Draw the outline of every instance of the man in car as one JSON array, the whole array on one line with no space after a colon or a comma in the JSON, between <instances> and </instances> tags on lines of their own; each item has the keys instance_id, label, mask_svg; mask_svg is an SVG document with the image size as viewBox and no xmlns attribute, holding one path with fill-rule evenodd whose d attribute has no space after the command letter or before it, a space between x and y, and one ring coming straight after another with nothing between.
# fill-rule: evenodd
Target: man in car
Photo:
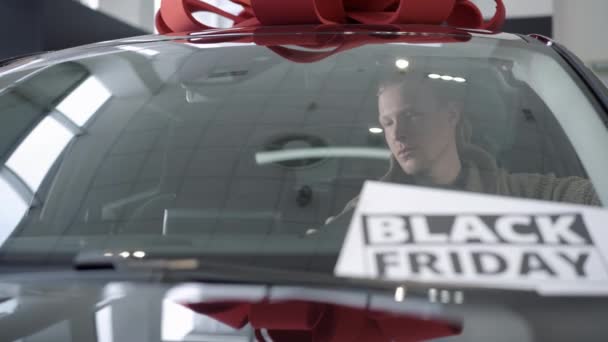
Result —
<instances>
[{"instance_id":1,"label":"man in car","mask_svg":"<svg viewBox=\"0 0 608 342\"><path fill-rule=\"evenodd\" d=\"M390 168L382 180L390 182L524 198L592 205L601 205L596 193L588 180L578 177L557 178L553 175L545 175L529 173L513 174L498 167L495 159L486 151L470 142L471 134L471 126L463 109L463 100L466 88L461 84L430 78L425 75L409 74L387 82L380 86L378 97L379 121L383 128L386 140L391 152ZM346 210L353 208L357 201L357 197L347 205Z\"/></svg>"}]
</instances>

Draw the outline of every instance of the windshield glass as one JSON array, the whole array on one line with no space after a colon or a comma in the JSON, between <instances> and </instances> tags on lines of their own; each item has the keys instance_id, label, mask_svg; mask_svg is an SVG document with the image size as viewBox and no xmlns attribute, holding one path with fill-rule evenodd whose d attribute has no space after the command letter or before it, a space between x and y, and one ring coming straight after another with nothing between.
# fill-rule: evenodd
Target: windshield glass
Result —
<instances>
[{"instance_id":1,"label":"windshield glass","mask_svg":"<svg viewBox=\"0 0 608 342\"><path fill-rule=\"evenodd\" d=\"M464 37L423 44L387 40L333 53L329 50L284 46L280 49L248 44L174 41L91 49L86 56L7 75L0 83L0 202L0 236L4 258L16 256L47 260L90 250L116 252L142 250L163 255L221 256L223 260L242 257L247 263L331 273L364 182L368 180L600 207L608 197L606 181L602 175L608 164L606 127L588 93L551 48L517 40Z\"/></svg>"}]
</instances>

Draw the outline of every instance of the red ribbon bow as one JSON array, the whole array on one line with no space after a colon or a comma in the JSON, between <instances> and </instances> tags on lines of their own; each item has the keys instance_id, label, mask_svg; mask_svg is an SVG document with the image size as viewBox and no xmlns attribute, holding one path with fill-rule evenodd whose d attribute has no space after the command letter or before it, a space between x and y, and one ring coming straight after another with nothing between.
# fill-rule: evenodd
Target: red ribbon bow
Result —
<instances>
[{"instance_id":1,"label":"red ribbon bow","mask_svg":"<svg viewBox=\"0 0 608 342\"><path fill-rule=\"evenodd\" d=\"M207 3L197 0L162 0L156 19L157 30L162 34L205 30L213 28L198 22L191 14L197 12L210 12L234 21L234 27L248 27L282 25L321 24L344 24L351 23L376 25L395 24L423 24L440 25L446 23L451 26L498 31L505 21L506 11L502 0L496 0L496 13L491 20L485 22L478 7L469 0L226 0L244 7L240 14L234 15Z\"/></svg>"}]
</instances>

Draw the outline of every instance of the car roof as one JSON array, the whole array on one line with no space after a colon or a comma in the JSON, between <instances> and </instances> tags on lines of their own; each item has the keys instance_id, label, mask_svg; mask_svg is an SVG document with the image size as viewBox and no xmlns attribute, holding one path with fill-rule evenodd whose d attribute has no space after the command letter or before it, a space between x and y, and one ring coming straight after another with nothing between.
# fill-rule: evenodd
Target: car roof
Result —
<instances>
[{"instance_id":1,"label":"car roof","mask_svg":"<svg viewBox=\"0 0 608 342\"><path fill-rule=\"evenodd\" d=\"M496 32L479 29L472 29L433 25L375 25L345 24L343 25L286 25L251 27L237 27L212 29L201 31L197 31L174 33L163 35L149 35L118 40L107 42L106 43L116 42L153 41L160 41L170 39L217 36L238 35L258 35L262 34L267 35L272 34L277 35L326 33L341 34L345 35L354 33L365 34L393 34L397 35L418 34L427 34L464 35L483 38L488 38L504 40L517 40L525 42L521 35L512 33L502 32Z\"/></svg>"},{"instance_id":2,"label":"car roof","mask_svg":"<svg viewBox=\"0 0 608 342\"><path fill-rule=\"evenodd\" d=\"M312 35L365 35L377 37L391 35L410 42L407 37L411 37L413 44L422 44L426 42L440 42L444 39L454 38L452 42L459 40L454 37L474 37L478 39L488 39L518 42L523 45L530 42L521 35L502 32L495 32L479 29L471 29L434 25L376 25L345 24L341 25L287 25L248 27L238 27L166 34L162 35L154 34L107 41L16 59L4 65L0 65L0 76L15 71L14 69L25 70L63 61L76 59L92 52L98 53L106 48L115 47L120 45L172 41L179 41L183 42L200 40L206 43L213 42L216 46L229 45L240 38L253 37L279 37L280 44L299 44L298 37L306 37ZM382 43L382 40L374 40L375 44ZM392 42L387 40L386 44ZM534 41L538 39L530 39Z\"/></svg>"}]
</instances>

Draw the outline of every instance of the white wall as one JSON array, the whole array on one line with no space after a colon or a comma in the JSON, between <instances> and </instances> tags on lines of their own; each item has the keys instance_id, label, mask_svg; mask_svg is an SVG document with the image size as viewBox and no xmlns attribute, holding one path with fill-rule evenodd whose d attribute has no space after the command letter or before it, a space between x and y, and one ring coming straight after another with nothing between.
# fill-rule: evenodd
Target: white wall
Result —
<instances>
[{"instance_id":1,"label":"white wall","mask_svg":"<svg viewBox=\"0 0 608 342\"><path fill-rule=\"evenodd\" d=\"M604 0L581 0L577 1L567 0L555 0L554 29L554 38L559 42L565 45L587 64L593 67L594 64L608 64L608 40L606 40L606 34L608 31L608 1ZM594 70L603 81L608 85L608 70L604 69L602 71L598 70Z\"/></svg>"},{"instance_id":2,"label":"white wall","mask_svg":"<svg viewBox=\"0 0 608 342\"><path fill-rule=\"evenodd\" d=\"M510 18L543 16L551 16L553 12L553 0L503 0L507 10L507 16ZM485 16L491 16L495 10L495 0L473 0L481 9Z\"/></svg>"},{"instance_id":3,"label":"white wall","mask_svg":"<svg viewBox=\"0 0 608 342\"><path fill-rule=\"evenodd\" d=\"M546 16L551 16L553 13L553 0L505 0L505 4L507 8L507 13L509 17L523 17Z\"/></svg>"},{"instance_id":4,"label":"white wall","mask_svg":"<svg viewBox=\"0 0 608 342\"><path fill-rule=\"evenodd\" d=\"M604 0L581 0L577 1L565 0L555 0L557 9L554 18L554 35L557 41L564 43L584 60L608 60L608 40L605 39L608 32L608 1Z\"/></svg>"},{"instance_id":5,"label":"white wall","mask_svg":"<svg viewBox=\"0 0 608 342\"><path fill-rule=\"evenodd\" d=\"M97 10L114 17L130 25L149 32L153 32L154 26L154 6L155 0L77 0L81 3L93 9Z\"/></svg>"}]
</instances>

